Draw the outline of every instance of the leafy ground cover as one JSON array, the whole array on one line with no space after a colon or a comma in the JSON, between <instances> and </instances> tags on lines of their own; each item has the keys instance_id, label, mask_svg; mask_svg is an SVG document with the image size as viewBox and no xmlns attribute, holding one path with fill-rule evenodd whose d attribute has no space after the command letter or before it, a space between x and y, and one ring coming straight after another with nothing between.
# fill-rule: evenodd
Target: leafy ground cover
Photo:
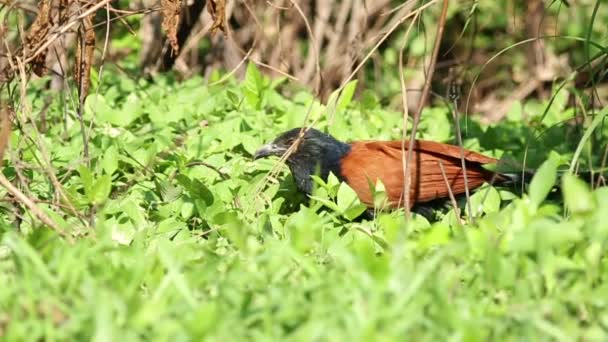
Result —
<instances>
[{"instance_id":1,"label":"leafy ground cover","mask_svg":"<svg viewBox=\"0 0 608 342\"><path fill-rule=\"evenodd\" d=\"M407 224L403 212L378 212L372 220L353 220L361 210L351 189L333 179L319 185L310 202L297 193L285 166L275 177L276 160L252 161L254 149L286 129L302 125L306 116L341 140L401 138L402 114L384 108L372 92L363 91L354 102L354 83L323 106L307 91L281 96L282 80L269 81L250 65L243 83L215 74L208 83L197 77L178 84L168 77L136 81L111 71L104 76L103 92L91 92L85 107L90 165L82 160L83 140L76 114L63 108L70 94L54 99L48 111L49 129L38 138L50 145L48 152L39 148L33 125L13 131L12 142L23 163L4 167L8 178L24 177L43 208L74 238L72 243L43 227L26 212L15 214L6 202L2 207L0 234L0 336L10 340L70 340L229 339L359 340L385 339L458 340L471 341L508 338L515 340L605 340L608 332L608 298L606 250L608 235L608 189L592 189L580 179L557 171L579 162L582 170L600 164L601 157L590 152L608 135L608 129L600 124L608 108L588 117L586 125L568 125L575 111L567 106L567 90L557 87L550 102L531 101L512 108L505 122L484 126L469 117L461 122L465 147L504 159L525 160L528 166L540 170L524 193L515 188L485 187L471 197L472 216L459 223L451 209L430 221L416 214ZM435 107L423 111L420 137L452 143L454 131L449 108ZM51 162L62 187L75 209L43 202L57 192L46 171L34 166L40 159ZM25 100L36 113L45 106L41 88L31 87Z\"/></svg>"}]
</instances>

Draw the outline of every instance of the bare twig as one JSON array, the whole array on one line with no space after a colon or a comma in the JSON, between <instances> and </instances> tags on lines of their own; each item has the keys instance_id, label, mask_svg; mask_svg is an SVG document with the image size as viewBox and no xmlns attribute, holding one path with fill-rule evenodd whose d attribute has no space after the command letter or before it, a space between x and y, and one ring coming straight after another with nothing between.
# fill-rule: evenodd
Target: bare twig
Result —
<instances>
[{"instance_id":1,"label":"bare twig","mask_svg":"<svg viewBox=\"0 0 608 342\"><path fill-rule=\"evenodd\" d=\"M311 40L311 45L313 49L313 54L315 62L315 66L316 78L317 82L315 88L315 94L319 94L321 89L322 79L320 67L318 46L320 46L316 39L320 39L320 37L315 37L315 36L309 22L304 13L298 4L293 0L289 0L297 11L301 17L304 22L309 35Z\"/></svg>"},{"instance_id":2,"label":"bare twig","mask_svg":"<svg viewBox=\"0 0 608 342\"><path fill-rule=\"evenodd\" d=\"M71 243L73 242L70 236L63 231L44 211L37 207L35 203L12 184L4 175L5 174L0 173L0 185L6 188L8 192L14 196L22 203L41 221L48 226L54 230L61 236Z\"/></svg>"},{"instance_id":3,"label":"bare twig","mask_svg":"<svg viewBox=\"0 0 608 342\"><path fill-rule=\"evenodd\" d=\"M431 83L435 68L436 60L438 55L439 49L443 34L449 0L443 0L443 4L438 26L433 53L429 66L429 70L417 110L415 114L408 148L408 152L406 165L405 184L406 193L409 194L411 187L411 180L410 171L416 133L420 119L422 109L429 94ZM410 217L410 200L408 195L405 199L406 216Z\"/></svg>"},{"instance_id":4,"label":"bare twig","mask_svg":"<svg viewBox=\"0 0 608 342\"><path fill-rule=\"evenodd\" d=\"M439 167L443 178L445 183L448 190L449 197L459 224L461 224L462 223L460 217L460 210L448 179L444 168L443 162L439 159Z\"/></svg>"},{"instance_id":5,"label":"bare twig","mask_svg":"<svg viewBox=\"0 0 608 342\"><path fill-rule=\"evenodd\" d=\"M466 167L466 162L464 152L464 148L462 140L462 136L461 132L458 112L457 105L457 97L454 97L452 110L453 116L454 122L455 120L456 135L460 149L460 158L462 171L463 175L464 183L465 194L466 198L469 217L470 220L475 220L472 214L472 210L470 200L470 195L468 181L468 177Z\"/></svg>"},{"instance_id":6,"label":"bare twig","mask_svg":"<svg viewBox=\"0 0 608 342\"><path fill-rule=\"evenodd\" d=\"M405 143L407 139L407 125L409 118L408 104L407 97L407 90L405 82L405 77L403 69L403 56L405 47L408 41L409 35L414 24L418 18L419 11L413 18L406 31L405 36L403 39L403 44L399 52L399 72L401 89L401 93L403 112L403 126L401 150L402 152L402 161L403 177L404 181L407 178L406 173L408 170L406 166L406 148ZM409 199L409 189L405 187L405 181L403 185L403 190L404 202L406 195Z\"/></svg>"},{"instance_id":7,"label":"bare twig","mask_svg":"<svg viewBox=\"0 0 608 342\"><path fill-rule=\"evenodd\" d=\"M39 208L36 205L33 200L32 200L24 194L18 189L6 178L2 172L0 172L0 184L7 189L7 191L27 207L28 207L33 214L42 222L54 230L61 236L70 242L72 242L70 236L65 233L50 217ZM10 136L11 128L10 111L7 105L3 104L1 109L2 119L1 117L2 126L0 129L0 165L3 160L5 149L8 143Z\"/></svg>"}]
</instances>

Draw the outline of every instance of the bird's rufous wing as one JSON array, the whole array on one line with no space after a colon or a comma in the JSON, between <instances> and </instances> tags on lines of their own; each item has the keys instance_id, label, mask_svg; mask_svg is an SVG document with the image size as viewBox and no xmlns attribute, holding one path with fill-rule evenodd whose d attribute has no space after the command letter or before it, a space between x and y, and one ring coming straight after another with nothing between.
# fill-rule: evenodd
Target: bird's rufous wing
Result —
<instances>
[{"instance_id":1,"label":"bird's rufous wing","mask_svg":"<svg viewBox=\"0 0 608 342\"><path fill-rule=\"evenodd\" d=\"M351 151L341 160L341 173L345 180L357 193L362 202L369 206L373 205L372 193L369 184L375 184L379 178L385 187L389 202L392 207L404 206L403 194L404 190L404 155L407 156L407 141L405 152L402 150L401 141L364 141L351 143ZM448 187L456 196L465 192L464 180L460 157L460 148L456 146L428 141L419 140L415 143L411 166L410 206L418 202L425 202L439 198L447 197L449 193ZM469 189L473 189L492 179L493 173L482 168L483 164L496 163L495 159L470 151L464 150L465 162ZM439 165L443 165L443 173Z\"/></svg>"}]
</instances>

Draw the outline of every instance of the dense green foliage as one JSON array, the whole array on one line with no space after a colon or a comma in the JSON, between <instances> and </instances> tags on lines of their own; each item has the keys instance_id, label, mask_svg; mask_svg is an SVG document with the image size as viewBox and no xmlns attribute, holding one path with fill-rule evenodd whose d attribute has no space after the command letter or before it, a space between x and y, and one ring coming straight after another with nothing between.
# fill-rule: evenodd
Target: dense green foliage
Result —
<instances>
[{"instance_id":1,"label":"dense green foliage","mask_svg":"<svg viewBox=\"0 0 608 342\"><path fill-rule=\"evenodd\" d=\"M474 216L461 226L451 211L432 224L418 215L407 224L402 212L378 212L373 220L351 220L361 210L351 189L333 179L319 185L310 203L296 194L292 178L285 169L276 177L267 176L277 160L252 161L251 155L257 147L285 129L302 125L306 116L342 140L401 138L402 114L382 109L374 94L365 91L353 102L354 83L332 98L327 108L303 91L285 99L277 90L282 81L270 81L251 66L243 83L231 80L210 86L197 78L178 84L168 78L134 81L111 71L104 76L103 92L88 97L85 112L91 161L90 168L82 160L83 139L74 112L63 112L66 99L56 98L48 111L50 126L43 139L52 141L50 151L42 152L34 143L32 126L13 133L13 146L23 151L22 165L8 165L3 172L10 178L27 177L32 193L41 200L53 198L54 190L45 171L31 166L38 160L51 159L58 178L81 216L62 215L57 207L47 206L46 211L77 239L70 244L26 215L17 233L9 211L3 211L0 250L0 334L11 340L129 340L213 338L217 340L249 338L312 340L317 339L408 339L482 341L510 336L512 340L547 338L559 340L605 340L608 333L608 264L605 255L608 231L608 189L593 190L573 176L560 177L557 172L575 159L597 165L597 156L587 153L596 141L607 138L608 128L597 124L608 109L590 118L585 130L559 122L572 117L573 110L566 107L566 90L557 92L554 101L525 103L536 114L523 120L515 108L506 122L484 127L472 119L462 121L466 147L495 156L521 160L525 153L530 167L542 166L524 195L516 189L485 187L472 196ZM455 134L448 108L435 107L424 110L421 137L452 143ZM36 112L44 105L37 89L30 91L28 100ZM556 178L564 199L547 199ZM96 229L86 228L83 221L94 222Z\"/></svg>"}]
</instances>

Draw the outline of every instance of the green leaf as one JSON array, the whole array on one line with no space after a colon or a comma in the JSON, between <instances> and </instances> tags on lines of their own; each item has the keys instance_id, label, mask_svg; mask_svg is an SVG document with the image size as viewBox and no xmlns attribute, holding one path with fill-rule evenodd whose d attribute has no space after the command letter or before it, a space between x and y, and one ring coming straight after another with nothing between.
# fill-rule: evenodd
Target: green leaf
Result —
<instances>
[{"instance_id":1,"label":"green leaf","mask_svg":"<svg viewBox=\"0 0 608 342\"><path fill-rule=\"evenodd\" d=\"M261 74L257 68L254 63L249 63L247 69L245 77L245 84L243 88L243 93L246 100L249 105L254 108L260 109L261 99L262 94L264 86L263 78Z\"/></svg>"},{"instance_id":2,"label":"green leaf","mask_svg":"<svg viewBox=\"0 0 608 342\"><path fill-rule=\"evenodd\" d=\"M344 212L352 206L359 203L358 195L346 182L342 182L338 190L337 197L337 205L341 212Z\"/></svg>"},{"instance_id":3,"label":"green leaf","mask_svg":"<svg viewBox=\"0 0 608 342\"><path fill-rule=\"evenodd\" d=\"M580 140L576 150L575 151L571 162L569 171L572 173L574 172L574 168L576 167L578 159L586 143L590 138L594 130L604 121L604 117L608 114L608 106L606 106L596 115L591 124L585 131L582 138Z\"/></svg>"},{"instance_id":4,"label":"green leaf","mask_svg":"<svg viewBox=\"0 0 608 342\"><path fill-rule=\"evenodd\" d=\"M312 195L314 196L310 196L311 199L318 202L324 206L325 206L330 209L337 212L340 212L340 210L338 206L332 201L325 197L316 196Z\"/></svg>"},{"instance_id":5,"label":"green leaf","mask_svg":"<svg viewBox=\"0 0 608 342\"><path fill-rule=\"evenodd\" d=\"M194 211L194 204L191 202L184 202L181 207L181 216L186 219L190 218L192 215Z\"/></svg>"},{"instance_id":6,"label":"green leaf","mask_svg":"<svg viewBox=\"0 0 608 342\"><path fill-rule=\"evenodd\" d=\"M351 102L357 86L357 80L353 80L353 81L348 82L343 89L338 100L336 110L339 111L344 111Z\"/></svg>"},{"instance_id":7,"label":"green leaf","mask_svg":"<svg viewBox=\"0 0 608 342\"><path fill-rule=\"evenodd\" d=\"M143 209L137 205L136 200L128 198L121 204L121 208L130 219L133 220L136 225L139 226L143 225L145 222L145 215Z\"/></svg>"},{"instance_id":8,"label":"green leaf","mask_svg":"<svg viewBox=\"0 0 608 342\"><path fill-rule=\"evenodd\" d=\"M435 224L432 229L429 229L424 232L418 243L420 248L423 250L427 250L431 247L448 243L450 239L450 229L447 225L443 224Z\"/></svg>"},{"instance_id":9,"label":"green leaf","mask_svg":"<svg viewBox=\"0 0 608 342\"><path fill-rule=\"evenodd\" d=\"M580 241L583 237L581 230L584 223L582 220L566 221L568 222L556 223L547 219L542 219L534 222L530 227L537 230L537 243L553 247L557 247L568 243Z\"/></svg>"},{"instance_id":10,"label":"green leaf","mask_svg":"<svg viewBox=\"0 0 608 342\"><path fill-rule=\"evenodd\" d=\"M92 190L93 184L93 177L91 171L84 165L79 165L78 169L80 176L81 182L82 182L85 194L89 194Z\"/></svg>"},{"instance_id":11,"label":"green leaf","mask_svg":"<svg viewBox=\"0 0 608 342\"><path fill-rule=\"evenodd\" d=\"M164 202L171 202L175 200L181 196L182 190L181 188L175 186L168 181L164 180L155 180L156 189L158 194Z\"/></svg>"},{"instance_id":12,"label":"green leaf","mask_svg":"<svg viewBox=\"0 0 608 342\"><path fill-rule=\"evenodd\" d=\"M226 94L229 99L234 106L238 105L240 101L239 99L239 95L234 91L230 89L229 88L226 92Z\"/></svg>"},{"instance_id":13,"label":"green leaf","mask_svg":"<svg viewBox=\"0 0 608 342\"><path fill-rule=\"evenodd\" d=\"M563 176L562 181L562 188L564 195L565 206L574 214L585 214L595 210L595 202L592 194L587 184L572 174L568 173Z\"/></svg>"},{"instance_id":14,"label":"green leaf","mask_svg":"<svg viewBox=\"0 0 608 342\"><path fill-rule=\"evenodd\" d=\"M92 187L90 192L88 196L89 201L93 204L100 204L106 201L110 195L112 183L110 175L104 174L98 178Z\"/></svg>"},{"instance_id":15,"label":"green leaf","mask_svg":"<svg viewBox=\"0 0 608 342\"><path fill-rule=\"evenodd\" d=\"M348 220L351 221L355 219L365 212L367 210L367 206L363 204L358 204L350 207L341 214Z\"/></svg>"},{"instance_id":16,"label":"green leaf","mask_svg":"<svg viewBox=\"0 0 608 342\"><path fill-rule=\"evenodd\" d=\"M555 184L557 177L557 162L554 158L550 158L544 162L536 172L529 186L529 194L531 202L537 207L543 202Z\"/></svg>"},{"instance_id":17,"label":"green leaf","mask_svg":"<svg viewBox=\"0 0 608 342\"><path fill-rule=\"evenodd\" d=\"M98 94L96 95L92 95L87 97L85 104L85 117L90 118L95 118L96 122L103 123L107 123L121 127L127 126L135 118L137 114L130 110L119 110L110 106L102 95ZM128 96L127 101L134 101L136 100L129 97Z\"/></svg>"},{"instance_id":18,"label":"green leaf","mask_svg":"<svg viewBox=\"0 0 608 342\"><path fill-rule=\"evenodd\" d=\"M491 213L496 212L500 209L501 198L498 192L494 187L488 185L481 188L471 196L470 201L471 206L474 217L482 212L487 214ZM468 213L468 202L465 208L465 213L469 214Z\"/></svg>"},{"instance_id":19,"label":"green leaf","mask_svg":"<svg viewBox=\"0 0 608 342\"><path fill-rule=\"evenodd\" d=\"M306 252L312 249L321 239L322 220L317 213L306 207L301 207L299 211L290 217L285 224L285 227L290 235L292 244L299 252Z\"/></svg>"},{"instance_id":20,"label":"green leaf","mask_svg":"<svg viewBox=\"0 0 608 342\"><path fill-rule=\"evenodd\" d=\"M106 174L111 175L118 169L118 151L116 146L112 145L104 151L103 156L101 161L101 165Z\"/></svg>"},{"instance_id":21,"label":"green leaf","mask_svg":"<svg viewBox=\"0 0 608 342\"><path fill-rule=\"evenodd\" d=\"M379 178L376 183L377 184L371 184L371 187L373 187L373 196L374 208L386 208L388 204L388 195L387 195L385 186Z\"/></svg>"}]
</instances>

